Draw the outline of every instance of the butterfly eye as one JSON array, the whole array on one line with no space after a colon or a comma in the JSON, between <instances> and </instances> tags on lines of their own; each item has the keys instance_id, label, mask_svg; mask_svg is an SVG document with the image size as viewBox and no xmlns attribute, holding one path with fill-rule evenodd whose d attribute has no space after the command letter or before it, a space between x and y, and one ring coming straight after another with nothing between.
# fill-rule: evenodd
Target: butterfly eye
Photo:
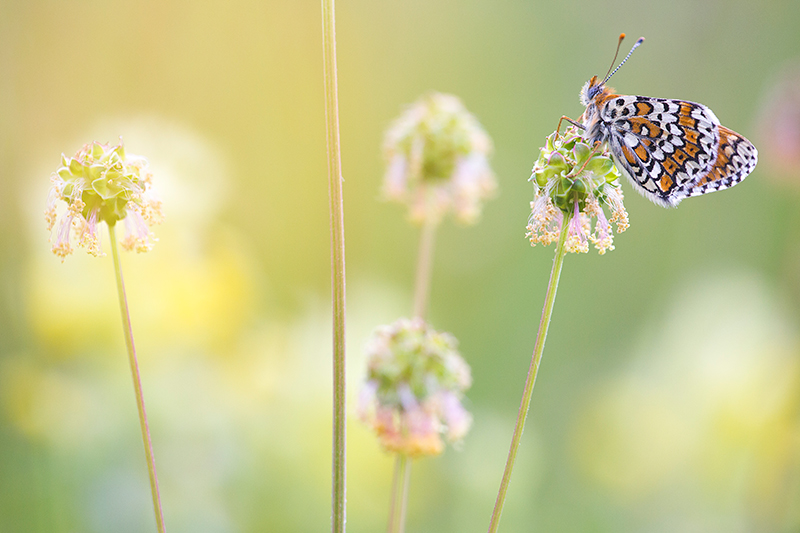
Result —
<instances>
[{"instance_id":1,"label":"butterfly eye","mask_svg":"<svg viewBox=\"0 0 800 533\"><path fill-rule=\"evenodd\" d=\"M601 89L601 85L594 85L589 88L588 93L588 97L590 100L592 99L599 93Z\"/></svg>"}]
</instances>

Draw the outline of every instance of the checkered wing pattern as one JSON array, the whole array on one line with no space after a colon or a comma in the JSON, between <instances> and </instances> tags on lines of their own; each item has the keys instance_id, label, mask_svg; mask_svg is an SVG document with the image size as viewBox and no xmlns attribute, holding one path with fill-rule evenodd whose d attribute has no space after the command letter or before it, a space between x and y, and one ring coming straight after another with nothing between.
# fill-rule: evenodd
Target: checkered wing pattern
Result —
<instances>
[{"instance_id":1,"label":"checkered wing pattern","mask_svg":"<svg viewBox=\"0 0 800 533\"><path fill-rule=\"evenodd\" d=\"M720 141L715 162L710 171L701 177L683 187L675 194L678 200L686 197L697 196L711 192L728 188L740 182L755 168L757 161L757 151L754 145L741 135L723 126L719 126Z\"/></svg>"},{"instance_id":2,"label":"checkered wing pattern","mask_svg":"<svg viewBox=\"0 0 800 533\"><path fill-rule=\"evenodd\" d=\"M722 174L716 178L718 155L722 134L730 131L720 126L717 118L710 109L700 104L685 101L637 96L614 96L607 99L600 108L599 120L605 124L606 140L618 166L627 176L638 191L660 205L675 206L684 198L728 187L741 180L751 169L741 156L735 163L740 175L737 180L719 187L711 186L711 182L722 184L726 181ZM755 148L742 137L738 136L739 144L746 143L755 154Z\"/></svg>"}]
</instances>

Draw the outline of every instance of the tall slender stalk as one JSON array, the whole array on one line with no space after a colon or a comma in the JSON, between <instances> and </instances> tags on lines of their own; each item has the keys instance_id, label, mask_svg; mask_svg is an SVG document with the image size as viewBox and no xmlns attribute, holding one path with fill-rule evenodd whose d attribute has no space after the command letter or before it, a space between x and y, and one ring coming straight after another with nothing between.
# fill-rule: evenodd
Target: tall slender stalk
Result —
<instances>
[{"instance_id":1,"label":"tall slender stalk","mask_svg":"<svg viewBox=\"0 0 800 533\"><path fill-rule=\"evenodd\" d=\"M437 217L431 215L430 208L421 231L417 263L413 309L413 318L425 319L429 296L436 228L439 222ZM391 496L388 531L390 533L402 533L404 532L412 459L404 454L398 452L397 456Z\"/></svg>"},{"instance_id":2,"label":"tall slender stalk","mask_svg":"<svg viewBox=\"0 0 800 533\"><path fill-rule=\"evenodd\" d=\"M565 244L571 216L568 212L564 217L558 243L556 249L538 332L522 397L515 428L503 476L489 526L489 533L497 533L499 522L521 438L523 432L542 355L553 309L565 252Z\"/></svg>"},{"instance_id":3,"label":"tall slender stalk","mask_svg":"<svg viewBox=\"0 0 800 533\"><path fill-rule=\"evenodd\" d=\"M395 467L393 475L391 496L390 499L389 516L387 528L387 533L393 533L395 530L396 517L399 506L399 499L398 494L400 490L400 482L402 467L401 453L396 455Z\"/></svg>"},{"instance_id":4,"label":"tall slender stalk","mask_svg":"<svg viewBox=\"0 0 800 533\"><path fill-rule=\"evenodd\" d=\"M341 533L345 532L346 504L346 446L345 401L346 384L345 377L345 260L341 157L339 127L335 27L335 0L322 0L323 44L328 168L331 239L333 321L333 410L332 465L332 533Z\"/></svg>"},{"instance_id":5,"label":"tall slender stalk","mask_svg":"<svg viewBox=\"0 0 800 533\"><path fill-rule=\"evenodd\" d=\"M398 514L398 526L397 533L404 533L405 530L406 512L410 482L410 478L412 459L404 455L400 459L400 469L403 470L402 479L400 490L402 495Z\"/></svg>"},{"instance_id":6,"label":"tall slender stalk","mask_svg":"<svg viewBox=\"0 0 800 533\"><path fill-rule=\"evenodd\" d=\"M398 454L397 456L393 480L392 495L389 522L387 530L388 533L404 533L405 527L406 511L410 481L411 458L404 454Z\"/></svg>"},{"instance_id":7,"label":"tall slender stalk","mask_svg":"<svg viewBox=\"0 0 800 533\"><path fill-rule=\"evenodd\" d=\"M155 516L159 533L165 533L163 514L160 498L156 468L145 407L130 318L120 263L114 224L109 224L109 232L118 292L119 302L122 318L125 339L137 402L140 424L148 469Z\"/></svg>"},{"instance_id":8,"label":"tall slender stalk","mask_svg":"<svg viewBox=\"0 0 800 533\"><path fill-rule=\"evenodd\" d=\"M430 283L432 271L432 264L436 231L438 224L438 220L433 216L429 215L426 218L421 231L416 274L413 316L417 318L424 318L426 313L430 290Z\"/></svg>"}]
</instances>

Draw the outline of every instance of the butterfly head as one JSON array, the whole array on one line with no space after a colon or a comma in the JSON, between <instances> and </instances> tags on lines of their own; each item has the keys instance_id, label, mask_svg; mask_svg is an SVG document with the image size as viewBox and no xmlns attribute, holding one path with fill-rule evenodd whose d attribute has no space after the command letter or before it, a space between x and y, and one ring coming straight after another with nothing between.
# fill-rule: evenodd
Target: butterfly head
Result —
<instances>
[{"instance_id":1,"label":"butterfly head","mask_svg":"<svg viewBox=\"0 0 800 533\"><path fill-rule=\"evenodd\" d=\"M585 83L580 93L580 101L583 106L587 106L594 100L596 96L610 90L605 86L605 82L598 80L597 76L594 76Z\"/></svg>"},{"instance_id":2,"label":"butterfly head","mask_svg":"<svg viewBox=\"0 0 800 533\"><path fill-rule=\"evenodd\" d=\"M583 87L580 94L580 98L582 105L587 106L599 95L612 93L613 89L605 87L605 84L628 59L636 48L641 45L644 40L643 36L638 39L627 55L613 71L611 70L616 60L620 45L625 37L624 33L620 35L616 52L608 73L601 82L597 76L593 76Z\"/></svg>"}]
</instances>

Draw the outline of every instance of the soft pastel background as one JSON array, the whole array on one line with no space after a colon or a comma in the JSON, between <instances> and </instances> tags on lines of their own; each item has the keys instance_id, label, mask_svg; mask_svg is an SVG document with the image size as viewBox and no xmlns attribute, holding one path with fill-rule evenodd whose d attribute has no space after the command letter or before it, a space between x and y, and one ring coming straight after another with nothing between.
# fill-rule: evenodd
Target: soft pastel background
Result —
<instances>
[{"instance_id":1,"label":"soft pastel background","mask_svg":"<svg viewBox=\"0 0 800 533\"><path fill-rule=\"evenodd\" d=\"M726 125L750 137L760 149L759 167L741 186L664 210L625 188L631 225L611 254L568 257L526 433L501 525L503 531L616 532L787 532L800 530L800 20L796 0L668 1L338 1L337 24L347 252L350 413L363 371L363 343L373 327L410 313L417 236L401 208L379 202L382 132L405 105L430 89L457 94L493 137L500 192L475 228L444 224L437 243L430 317L435 327L455 334L475 377L468 401L475 425L460 449L414 463L408 532L485 531L500 480L552 260L552 249L530 248L523 236L532 189L526 181L540 145L562 115L579 116L577 92L588 77L606 72L620 31L648 39L610 84L624 92L705 102ZM110 256L98 260L79 252L62 264L50 253L42 215L50 172L88 141L124 139L129 152L149 156L168 214L152 254L122 256L168 526L171 532L320 532L330 527L330 385L329 242L320 6L316 1L4 1L0 10L0 532L146 532L155 530L133 393L123 345ZM384 530L392 463L353 415L348 426L348 530L354 533Z\"/></svg>"}]
</instances>

